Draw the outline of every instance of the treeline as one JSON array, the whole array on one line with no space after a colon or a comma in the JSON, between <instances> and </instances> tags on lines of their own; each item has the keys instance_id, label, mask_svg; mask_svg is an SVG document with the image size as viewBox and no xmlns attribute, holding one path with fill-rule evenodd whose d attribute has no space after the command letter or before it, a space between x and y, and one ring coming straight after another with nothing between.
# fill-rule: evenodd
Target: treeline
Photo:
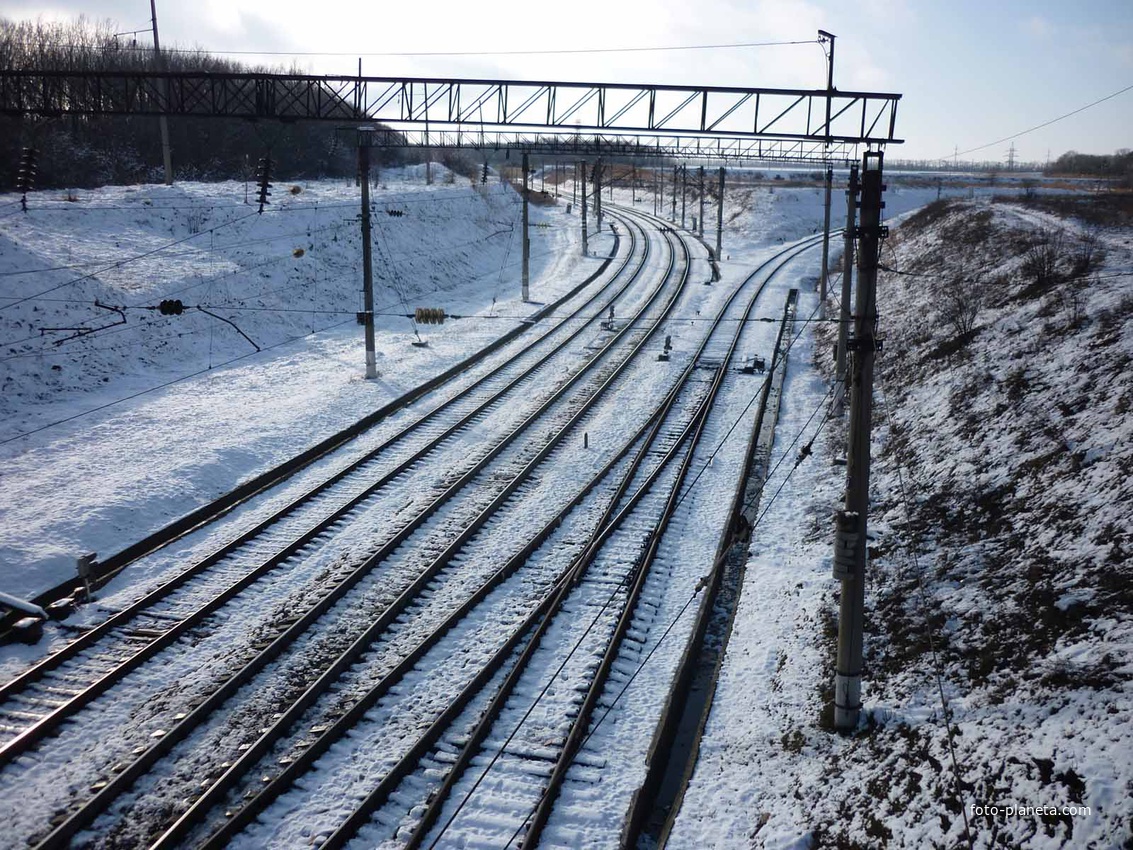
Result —
<instances>
[{"instance_id":1,"label":"treeline","mask_svg":"<svg viewBox=\"0 0 1133 850\"><path fill-rule=\"evenodd\" d=\"M1083 154L1073 151L1065 153L1052 163L1043 173L1049 176L1080 176L1115 179L1127 186L1133 186L1133 150L1121 149L1111 155L1097 155Z\"/></svg>"},{"instance_id":2,"label":"treeline","mask_svg":"<svg viewBox=\"0 0 1133 850\"><path fill-rule=\"evenodd\" d=\"M33 147L39 150L37 188L93 187L98 185L161 182L164 178L159 120L151 117L87 117L23 118L0 115L0 191L13 191L21 147ZM333 122L260 122L207 118L172 118L168 120L175 177L179 180L247 179L253 175L259 158L270 152L278 180L293 180L352 176L356 171L356 152L348 139L337 137ZM147 31L139 42L116 35L112 21L96 23L82 17L70 22L16 21L0 18L0 68L19 70L109 71L117 70L154 70L156 61ZM164 65L170 71L205 71L217 73L284 72L284 68L247 67L200 50L164 53ZM377 165L392 165L404 156L400 151L375 151Z\"/></svg>"}]
</instances>

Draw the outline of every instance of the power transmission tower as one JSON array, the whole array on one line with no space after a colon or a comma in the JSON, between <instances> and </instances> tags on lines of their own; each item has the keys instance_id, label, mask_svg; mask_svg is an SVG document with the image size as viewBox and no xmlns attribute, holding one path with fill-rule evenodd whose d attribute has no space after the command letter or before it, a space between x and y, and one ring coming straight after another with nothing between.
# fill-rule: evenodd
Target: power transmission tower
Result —
<instances>
[{"instance_id":1,"label":"power transmission tower","mask_svg":"<svg viewBox=\"0 0 1133 850\"><path fill-rule=\"evenodd\" d=\"M1008 171L1014 171L1015 167L1017 151L1013 141L1007 153L1007 159Z\"/></svg>"},{"instance_id":2,"label":"power transmission tower","mask_svg":"<svg viewBox=\"0 0 1133 850\"><path fill-rule=\"evenodd\" d=\"M850 378L851 396L845 508L838 514L833 572L841 581L840 613L837 648L834 707L835 727L842 730L853 730L857 725L860 716L865 576L867 561L867 517L869 498L870 450L874 364L876 349L876 284L880 243L885 231L881 226L883 153L870 151L864 155L861 176L861 221L858 244L858 281L855 305L855 336L847 345L851 353Z\"/></svg>"}]
</instances>

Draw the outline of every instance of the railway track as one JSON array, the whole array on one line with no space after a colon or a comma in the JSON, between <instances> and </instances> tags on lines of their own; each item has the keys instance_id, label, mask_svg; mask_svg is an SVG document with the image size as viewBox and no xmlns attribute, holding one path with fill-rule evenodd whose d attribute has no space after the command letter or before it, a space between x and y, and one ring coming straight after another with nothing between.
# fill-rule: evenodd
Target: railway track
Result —
<instances>
[{"instance_id":1,"label":"railway track","mask_svg":"<svg viewBox=\"0 0 1133 850\"><path fill-rule=\"evenodd\" d=\"M179 735L174 734L175 730L198 723L219 705L223 703L224 699L243 682L248 681L252 671L243 670L238 674L231 677L223 687L213 690L208 698L183 716L174 716L179 725L172 730L162 729L155 730L150 734L159 733L159 741L144 750L142 754L146 758L140 758L126 766L118 764L108 766L108 776L93 783L91 787L96 793L95 798L104 801L114 796L142 771L142 763L148 760L152 761L173 747ZM569 404L563 401L570 396L568 392L586 375L591 375L591 384L601 386L601 369L597 368L602 359L596 356L584 370L569 380L556 395L547 400L539 409L539 415L532 414L525 423L528 429L538 420L550 416L549 411L556 406L567 411L560 410L558 414L560 418L569 417ZM321 604L310 610L304 618L291 622L285 617L279 625L288 627L284 633L264 647L267 652L256 657L258 666L263 666L274 650L277 654L281 645L280 638L288 638L282 642L284 644L304 633L304 628L324 613L329 608L329 604ZM83 807L87 814L77 818L73 815L57 827L48 843L64 841L67 833L73 834L88 817L93 810ZM364 567L372 567L394 551L408 538L408 534L401 534L396 536L380 549L378 554L370 557ZM471 471L459 477L446 489L449 493L457 491L475 479L475 474ZM614 334L609 344L603 347L603 352L613 352L619 347L614 344L624 337L634 336L628 325L623 333ZM40 724L35 736L28 735L20 740L27 742L22 749L29 749L34 742L30 738L42 739L48 730L46 725ZM660 302L660 296L666 286L662 285L656 288L643 308L643 312L649 310L651 306ZM501 443L481 465L486 465L505 452L507 445ZM494 500L494 507L498 509L511 495L506 486L503 492L499 493ZM338 589L345 587L350 583L345 578L339 577L329 585L335 589L331 596L338 594ZM35 678L39 681L52 681L52 671L40 671ZM419 577L410 589L419 589L429 582L427 577L423 580ZM507 481L509 475L497 471L494 476L497 480ZM94 696L75 695L85 703L94 702ZM179 640L184 641L187 634L193 640L191 629L181 631ZM477 490L488 490L489 481L480 481ZM456 525L461 526L468 517L456 517ZM668 283L673 276L667 272L663 284ZM136 636L142 639L153 637L149 634L143 633ZM57 720L61 717L61 713L55 710L54 715ZM16 758L19 754L9 750L12 754L11 758ZM437 498L434 503L444 502L444 498ZM261 635L257 642L262 643L265 639ZM465 536L471 533L466 526ZM512 434L518 434L522 429L518 429ZM518 457L522 459L522 452L518 452ZM378 604L384 604L386 600L380 600ZM143 749L140 743L135 749ZM341 633L337 630L333 630L336 635ZM513 458L513 466L517 461ZM418 523L418 527L426 523ZM98 641L92 641L96 646ZM398 598L406 595L402 593Z\"/></svg>"},{"instance_id":2,"label":"railway track","mask_svg":"<svg viewBox=\"0 0 1133 850\"><path fill-rule=\"evenodd\" d=\"M610 685L631 671L634 637L648 634L654 565L743 326L725 347L718 332L743 286L737 289L677 378L658 388L641 379L653 344L688 289L691 255L687 239L663 232L670 259L659 281L639 295L628 288L648 267L646 216L624 212L626 230L642 243L640 265L604 286L573 328L561 329L559 351L590 342L593 356L508 419L503 411L530 387L530 378L486 376L475 385L494 388L498 395L448 412L460 426L419 425L412 437L430 446L452 445L471 458L419 499L365 504L384 487L396 489L422 460L387 460L378 481L339 496L319 531L295 534L276 522L257 524L252 540L280 559L220 602L215 594L188 616L141 606L129 618L81 637L82 648L25 674L23 683L64 700L43 714L34 713L0 751L0 790L47 770L70 782L52 802L53 819L21 839L45 848L63 846L80 836L94 846L293 846L296 841L340 847L360 832L398 843L422 844L486 751L491 750L533 686L560 660L548 647L562 647L596 609L601 615L580 636L575 683L544 698L544 723L524 728L525 742L499 748L503 771L545 778L514 834L536 843L568 772L577 771L588 719ZM64 763L69 751L110 727L105 753L76 774ZM67 666L99 654L116 671L114 681L85 684ZM594 325L613 301L639 308L618 327L599 332ZM268 614L253 631L239 620L254 598ZM619 401L653 411L640 423L618 415ZM603 443L580 455L578 434L594 430ZM572 717L571 731L547 746L547 730ZM0 710L11 709L20 678L0 691ZM549 352L535 368L563 369ZM452 832L460 834L473 810L465 807ZM342 546L320 543L319 535L333 531ZM176 587L148 600L152 605L176 596ZM249 634L237 653L232 636ZM289 502L318 503L320 494Z\"/></svg>"},{"instance_id":3,"label":"railway track","mask_svg":"<svg viewBox=\"0 0 1133 850\"><path fill-rule=\"evenodd\" d=\"M665 626L661 600L673 590L665 575L650 575L650 568L663 559L662 542L668 525L679 516L682 489L725 371L762 286L750 298L734 333L716 333L729 310L722 311L695 358L717 363L712 387L696 417L696 428L683 457L668 459L670 482L659 481L642 504L646 519L627 518L543 639L545 644L525 668L518 667L454 759L438 748L421 767L418 782L423 788L424 815L382 819L379 811L361 836L367 846L402 846L429 846L610 846L617 841L631 801L629 792L610 805L610 790L602 782L620 758L619 734L586 749L598 722L607 721L618 699L641 669L650 635ZM646 722L636 730L642 769L654 726ZM429 789L423 777L448 770L441 787ZM326 844L331 847L344 846L338 834L358 825L349 821ZM622 787L634 788L641 778L629 777ZM544 833L554 811L556 824L550 834Z\"/></svg>"},{"instance_id":4,"label":"railway track","mask_svg":"<svg viewBox=\"0 0 1133 850\"><path fill-rule=\"evenodd\" d=\"M253 584L283 566L382 490L413 483L408 477L411 470L447 460L430 456L475 424L491 416L567 346L596 321L582 316L605 308L610 301L623 295L644 268L646 253L634 269L628 270L638 235L631 231L631 248L614 277L598 292L586 298L564 323L538 337L506 361L508 368L488 372L391 434L372 435L377 443L342 467L271 511L230 541L224 543L175 576L0 687L0 765L17 756L52 728L52 723L66 715L65 704L80 709L82 704L63 700L53 708L51 698L37 699L46 712L17 707L33 685L97 644L107 660L105 671L124 674L198 625ZM97 667L92 675L104 684L81 690L91 698L115 680L98 675ZM107 648L106 640L115 634L123 638L123 648ZM403 514L407 505L397 505L396 510Z\"/></svg>"}]
</instances>

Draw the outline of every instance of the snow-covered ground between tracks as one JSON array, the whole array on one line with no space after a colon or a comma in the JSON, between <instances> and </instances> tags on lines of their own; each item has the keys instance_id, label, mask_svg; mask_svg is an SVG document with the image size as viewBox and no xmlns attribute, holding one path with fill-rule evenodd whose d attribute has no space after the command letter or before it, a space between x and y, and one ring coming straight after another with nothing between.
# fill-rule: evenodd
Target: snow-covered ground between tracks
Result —
<instances>
[{"instance_id":1,"label":"snow-covered ground between tracks","mask_svg":"<svg viewBox=\"0 0 1133 850\"><path fill-rule=\"evenodd\" d=\"M494 184L481 191L460 178L426 187L417 169L386 172L374 195L378 311L402 314L422 305L475 316L420 330L431 346L413 349L410 321L387 315L378 324L379 381L364 382L361 334L352 312L361 309L356 187L312 182L293 195L282 185L262 217L244 205L242 184L130 187L74 193L38 193L25 217L12 196L0 197L0 383L0 591L29 596L73 574L74 556L83 551L111 552L341 428L495 338L534 308L518 301L518 202L513 190ZM869 648L876 679L866 687L870 733L842 740L820 728L821 688L827 681L834 590L829 568L829 524L842 481L829 462L840 446L831 425L773 503L753 546L747 584L696 776L673 835L673 846L811 847L843 839L866 846L924 846L957 840L957 814L945 803L949 781L936 700L923 656L910 660L908 672L886 668L878 639ZM1053 609L1084 613L1087 630L1019 668L1018 697L971 685L969 663L945 670L966 776L965 803L1051 805L1079 801L1106 815L1075 820L1073 842L1061 821L1027 839L1031 846L1120 846L1128 829L1129 773L1128 610L1106 618L1090 607L1106 599L1076 585L1058 584ZM774 247L820 229L822 191L812 186L762 185L734 192L725 209L725 280L738 280ZM982 316L981 359L949 362L890 411L899 424L922 437L927 422L948 416L954 390L996 361L995 343L1020 338L999 309ZM585 277L599 261L578 257L578 219L559 206L534 210L533 273L532 296L544 302ZM811 364L818 345L807 331L793 351L774 459L785 458L768 491L774 493L822 415L803 428L829 387ZM921 569L945 579L929 591L948 614L946 660L963 653L975 606L964 603L965 574L982 555L968 550L946 565L926 542ZM1084 470L1128 462L1128 414L1111 407L1077 423L1085 436L1072 438ZM1047 304L1042 310L1085 310L1087 326L1105 324L1129 356L1128 321L1119 321L1120 279L1106 289L1114 303ZM896 606L899 549L881 538L871 604ZM876 476L883 535L902 525L894 466L882 460ZM53 344L79 331L116 322L121 314L98 306L150 308L167 297L208 308L240 328L190 308L182 317L129 308L125 324ZM889 218L930 201L938 189L889 177ZM903 294L889 303L887 357L894 358L896 317L919 315L919 278L900 278ZM950 430L914 477L920 487L950 456L979 467ZM1074 556L1112 558L1128 535L1109 543L1077 539ZM1112 518L1130 501L1128 491L1101 489L1097 511ZM1090 687L1075 678L1082 665L1124 678ZM1024 372L1015 382L1055 387L1054 372ZM1072 346L1041 367L1052 371L1074 363ZM1119 246L1113 246L1106 270L1129 271ZM1012 845L1022 833L1001 819L998 832ZM809 316L815 297L805 288L798 315ZM1039 545L1062 558L1065 536ZM988 842L992 826L978 823L977 839ZM994 663L983 675L1005 688ZM896 268L916 257L886 258ZM33 655L43 647L2 651ZM1015 561L995 567L1006 577Z\"/></svg>"},{"instance_id":2,"label":"snow-covered ground between tracks","mask_svg":"<svg viewBox=\"0 0 1133 850\"><path fill-rule=\"evenodd\" d=\"M1129 226L1099 229L1022 205L969 203L916 213L885 248L884 265L907 274L882 274L878 302L886 338L875 423L871 573L867 588L864 717L856 735L842 738L828 730L837 587L831 577L830 516L842 497L844 430L835 426L816 441L816 453L790 476L754 537L744 592L696 771L669 847L865 847L966 848L965 814L974 847L1129 848L1133 843L1133 601L1130 595L1133 447L1133 321L1130 317L1133 240ZM775 453L786 462L768 488L775 493L798 452L784 443L816 409L827 386L805 363L793 362ZM957 291L974 311L974 329L964 335L948 318ZM939 690L948 699L956 761L950 751ZM1036 278L1051 244L1059 257L1042 283ZM977 291L964 287L964 277L977 277Z\"/></svg>"}]
</instances>

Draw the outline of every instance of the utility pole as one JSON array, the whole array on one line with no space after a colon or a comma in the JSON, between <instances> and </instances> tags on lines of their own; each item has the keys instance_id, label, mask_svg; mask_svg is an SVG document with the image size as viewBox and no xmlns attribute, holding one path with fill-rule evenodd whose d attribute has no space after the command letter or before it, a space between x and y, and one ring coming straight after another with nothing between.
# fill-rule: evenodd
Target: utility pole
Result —
<instances>
[{"instance_id":1,"label":"utility pole","mask_svg":"<svg viewBox=\"0 0 1133 850\"><path fill-rule=\"evenodd\" d=\"M833 176L833 168L828 166L825 172L825 192L822 261L819 295L820 299L819 312L819 319L826 319L826 304L829 267L829 243L831 208L831 200Z\"/></svg>"},{"instance_id":2,"label":"utility pole","mask_svg":"<svg viewBox=\"0 0 1133 850\"><path fill-rule=\"evenodd\" d=\"M682 164L681 169L681 224L682 230L686 225L687 191L687 166Z\"/></svg>"},{"instance_id":3,"label":"utility pole","mask_svg":"<svg viewBox=\"0 0 1133 850\"><path fill-rule=\"evenodd\" d=\"M595 205L596 229L596 233L600 235L602 231L602 200L601 202L602 172L603 169L601 157L596 160L593 177Z\"/></svg>"},{"instance_id":4,"label":"utility pole","mask_svg":"<svg viewBox=\"0 0 1133 850\"><path fill-rule=\"evenodd\" d=\"M822 265L819 289L819 319L826 319L826 300L829 269L828 264L831 196L833 169L828 165L825 174L825 191ZM828 61L828 73L824 132L827 153L832 142L831 113L832 107L835 43L836 35L820 29L818 33L820 45L829 44Z\"/></svg>"},{"instance_id":5,"label":"utility pole","mask_svg":"<svg viewBox=\"0 0 1133 850\"><path fill-rule=\"evenodd\" d=\"M680 166L674 166L673 190L672 194L670 219L675 223L676 217L676 208L677 190L679 175L679 170Z\"/></svg>"},{"instance_id":6,"label":"utility pole","mask_svg":"<svg viewBox=\"0 0 1133 850\"><path fill-rule=\"evenodd\" d=\"M586 173L586 162L582 161L579 165L579 169L581 176L581 193L580 197L581 211L581 247L583 256L588 256L587 214L587 196Z\"/></svg>"},{"instance_id":7,"label":"utility pole","mask_svg":"<svg viewBox=\"0 0 1133 850\"><path fill-rule=\"evenodd\" d=\"M834 704L835 726L841 730L852 730L857 726L861 707L861 681L865 576L867 557L867 516L869 500L870 449L874 364L876 349L876 283L880 242L884 232L880 222L883 190L882 175L883 152L864 153L861 177L861 226L859 230L858 281L855 305L855 335L851 345L851 397L845 509L838 514L834 558L834 575L841 580L840 614L837 649Z\"/></svg>"},{"instance_id":8,"label":"utility pole","mask_svg":"<svg viewBox=\"0 0 1133 850\"><path fill-rule=\"evenodd\" d=\"M858 164L851 164L848 189L846 193L847 199L846 225L844 235L843 275L842 279L836 362L836 384L835 411L838 416L843 416L846 389L847 338L851 314L851 293L854 257L854 248L858 187Z\"/></svg>"},{"instance_id":9,"label":"utility pole","mask_svg":"<svg viewBox=\"0 0 1133 850\"><path fill-rule=\"evenodd\" d=\"M716 258L719 263L722 257L722 237L723 211L725 192L725 166L720 166L719 171L718 204L716 247Z\"/></svg>"},{"instance_id":10,"label":"utility pole","mask_svg":"<svg viewBox=\"0 0 1133 850\"><path fill-rule=\"evenodd\" d=\"M362 208L361 213L361 231L362 239L364 310L363 322L365 330L366 364L365 379L377 379L374 331L374 305L371 246L371 216L369 192L370 176L370 150L372 143L373 127L359 127L357 136Z\"/></svg>"},{"instance_id":11,"label":"utility pole","mask_svg":"<svg viewBox=\"0 0 1133 850\"><path fill-rule=\"evenodd\" d=\"M158 117L162 142L163 158L166 185L173 185L173 174L168 123L167 116L163 114ZM150 0L153 36L156 63L159 71L164 70L165 65L160 48L156 8L156 0ZM166 102L168 103L168 80L163 80L163 91Z\"/></svg>"},{"instance_id":12,"label":"utility pole","mask_svg":"<svg viewBox=\"0 0 1133 850\"><path fill-rule=\"evenodd\" d=\"M528 154L525 150L522 156L523 182L522 213L522 299L525 303L529 301L529 268L530 252L529 229L529 167Z\"/></svg>"},{"instance_id":13,"label":"utility pole","mask_svg":"<svg viewBox=\"0 0 1133 850\"><path fill-rule=\"evenodd\" d=\"M698 228L698 235L703 239L704 231L705 193L704 179L705 173L705 169L703 165L699 167L698 178L699 207Z\"/></svg>"}]
</instances>

